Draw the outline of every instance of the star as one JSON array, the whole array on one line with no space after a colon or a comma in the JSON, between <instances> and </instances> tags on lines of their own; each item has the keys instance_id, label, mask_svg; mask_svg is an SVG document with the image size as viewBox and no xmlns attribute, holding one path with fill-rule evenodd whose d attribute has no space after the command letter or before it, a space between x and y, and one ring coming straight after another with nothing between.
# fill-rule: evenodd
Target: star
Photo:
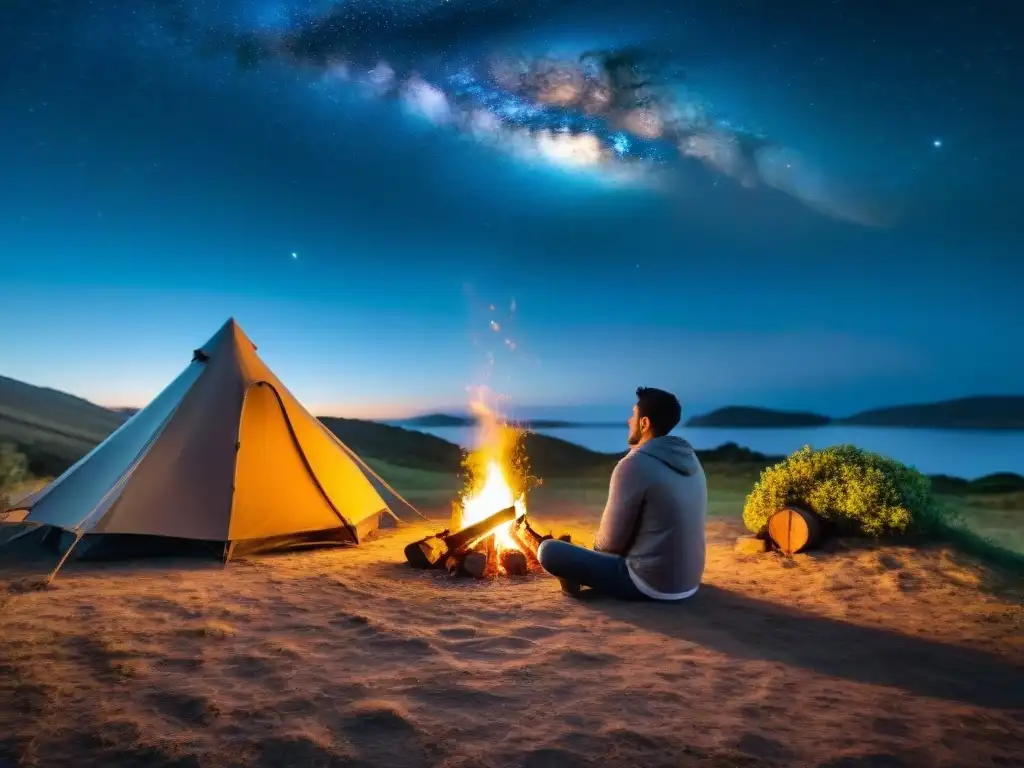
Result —
<instances>
[{"instance_id":1,"label":"star","mask_svg":"<svg viewBox=\"0 0 1024 768\"><path fill-rule=\"evenodd\" d=\"M291 254L291 258L294 260L298 258L298 254L296 252L292 252Z\"/></svg>"},{"instance_id":2,"label":"star","mask_svg":"<svg viewBox=\"0 0 1024 768\"><path fill-rule=\"evenodd\" d=\"M940 139L934 139L932 143L935 148L941 148L943 144L942 140Z\"/></svg>"}]
</instances>

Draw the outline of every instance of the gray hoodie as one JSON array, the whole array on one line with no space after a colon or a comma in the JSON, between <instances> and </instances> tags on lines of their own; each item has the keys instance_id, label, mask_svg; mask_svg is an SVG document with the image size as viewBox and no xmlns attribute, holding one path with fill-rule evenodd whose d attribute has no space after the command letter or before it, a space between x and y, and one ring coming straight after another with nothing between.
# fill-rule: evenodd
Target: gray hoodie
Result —
<instances>
[{"instance_id":1,"label":"gray hoodie","mask_svg":"<svg viewBox=\"0 0 1024 768\"><path fill-rule=\"evenodd\" d=\"M705 527L707 503L707 489L704 471L693 449L687 441L672 435L652 439L627 454L616 466L611 477L608 500L600 522L594 549L624 556L632 574L658 593L677 594L693 591L699 586L705 566Z\"/></svg>"}]
</instances>

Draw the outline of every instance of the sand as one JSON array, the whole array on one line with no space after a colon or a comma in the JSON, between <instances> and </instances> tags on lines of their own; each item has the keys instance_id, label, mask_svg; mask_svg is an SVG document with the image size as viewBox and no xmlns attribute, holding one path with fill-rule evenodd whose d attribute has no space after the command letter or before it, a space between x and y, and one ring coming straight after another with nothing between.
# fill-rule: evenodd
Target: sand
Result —
<instances>
[{"instance_id":1,"label":"sand","mask_svg":"<svg viewBox=\"0 0 1024 768\"><path fill-rule=\"evenodd\" d=\"M734 555L735 526L713 522L705 587L693 601L675 606L573 600L560 593L554 580L541 575L483 583L412 570L403 564L402 545L438 526L415 526L355 549L321 551L235 562L227 568L187 561L69 565L49 590L23 589L24 564L0 570L0 766L737 766L1021 766L1024 753L1024 587L940 547L922 550L864 545L794 558ZM584 516L539 516L540 523L589 541L595 521Z\"/></svg>"}]
</instances>

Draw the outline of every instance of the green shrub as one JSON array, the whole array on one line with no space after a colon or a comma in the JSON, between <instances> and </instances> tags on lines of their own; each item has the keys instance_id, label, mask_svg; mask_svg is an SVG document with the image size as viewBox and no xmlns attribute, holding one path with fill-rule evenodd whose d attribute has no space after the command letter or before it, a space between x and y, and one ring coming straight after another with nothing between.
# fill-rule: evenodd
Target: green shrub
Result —
<instances>
[{"instance_id":1,"label":"green shrub","mask_svg":"<svg viewBox=\"0 0 1024 768\"><path fill-rule=\"evenodd\" d=\"M21 453L17 451L15 446L10 444L0 444L0 491L4 490L24 481L28 478L28 463L26 457Z\"/></svg>"},{"instance_id":2,"label":"green shrub","mask_svg":"<svg viewBox=\"0 0 1024 768\"><path fill-rule=\"evenodd\" d=\"M814 451L807 445L776 465L765 470L747 498L743 512L744 523L750 531L761 532L772 514L782 507L791 504L812 510L824 519L836 524L843 533L873 536L907 532L934 534L943 531L952 520L952 512L933 499L929 479L918 471L886 457L860 449L852 445L842 445Z\"/></svg>"}]
</instances>

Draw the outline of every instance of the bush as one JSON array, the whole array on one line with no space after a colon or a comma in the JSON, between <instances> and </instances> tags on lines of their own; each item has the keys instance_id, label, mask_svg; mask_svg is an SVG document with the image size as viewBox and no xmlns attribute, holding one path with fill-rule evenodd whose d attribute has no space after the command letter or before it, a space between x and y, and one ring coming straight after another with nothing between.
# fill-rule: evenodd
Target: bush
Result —
<instances>
[{"instance_id":1,"label":"bush","mask_svg":"<svg viewBox=\"0 0 1024 768\"><path fill-rule=\"evenodd\" d=\"M886 457L860 449L852 445L842 445L814 451L807 445L776 465L765 470L747 498L743 512L744 523L750 531L760 532L774 512L789 504L803 507L815 512L825 520L834 523L843 533L873 536L909 532L932 534L941 532L951 520L951 513L932 498L930 480L918 471Z\"/></svg>"},{"instance_id":2,"label":"bush","mask_svg":"<svg viewBox=\"0 0 1024 768\"><path fill-rule=\"evenodd\" d=\"M28 463L26 457L21 453L17 451L15 446L10 444L0 444L0 492L28 479Z\"/></svg>"}]
</instances>

